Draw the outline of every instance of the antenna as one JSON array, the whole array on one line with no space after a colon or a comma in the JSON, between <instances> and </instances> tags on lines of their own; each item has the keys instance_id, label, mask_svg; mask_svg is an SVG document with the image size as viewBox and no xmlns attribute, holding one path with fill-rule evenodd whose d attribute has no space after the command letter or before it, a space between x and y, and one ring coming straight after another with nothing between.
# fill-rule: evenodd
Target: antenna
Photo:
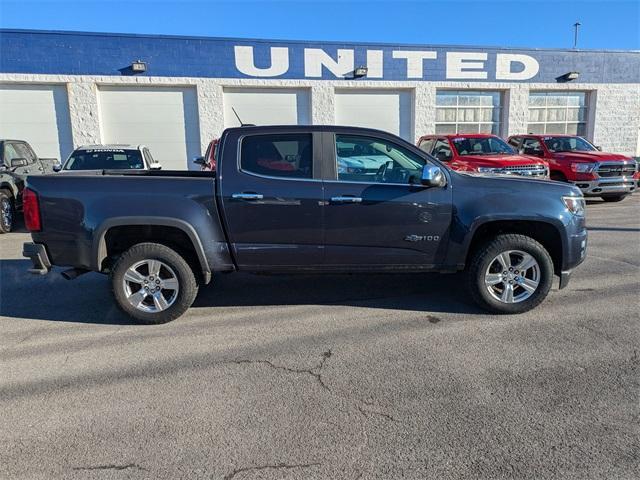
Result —
<instances>
[{"instance_id":1,"label":"antenna","mask_svg":"<svg viewBox=\"0 0 640 480\"><path fill-rule=\"evenodd\" d=\"M242 127L249 126L255 126L255 124L247 124L243 123L236 111L234 107L232 107L232 110L239 122Z\"/></svg>"},{"instance_id":2,"label":"antenna","mask_svg":"<svg viewBox=\"0 0 640 480\"><path fill-rule=\"evenodd\" d=\"M244 125L242 121L236 111L234 107L232 107L232 110L241 126L245 126Z\"/></svg>"},{"instance_id":3,"label":"antenna","mask_svg":"<svg viewBox=\"0 0 640 480\"><path fill-rule=\"evenodd\" d=\"M578 39L578 34L579 28L581 25L582 24L578 21L573 25L575 30L574 33L574 42L573 49L577 49Z\"/></svg>"}]
</instances>

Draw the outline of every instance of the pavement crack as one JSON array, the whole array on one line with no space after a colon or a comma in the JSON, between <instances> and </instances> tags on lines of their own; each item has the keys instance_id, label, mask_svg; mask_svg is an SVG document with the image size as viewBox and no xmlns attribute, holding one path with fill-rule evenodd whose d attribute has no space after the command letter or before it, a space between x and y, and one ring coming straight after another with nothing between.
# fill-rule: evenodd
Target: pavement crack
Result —
<instances>
[{"instance_id":1,"label":"pavement crack","mask_svg":"<svg viewBox=\"0 0 640 480\"><path fill-rule=\"evenodd\" d=\"M232 480L235 476L245 472L259 471L273 469L271 470L283 469L287 470L291 469L302 468L308 468L322 465L319 463L295 464L278 463L271 465L264 465L252 467L246 467L238 468L234 470L230 473L223 477L223 480Z\"/></svg>"},{"instance_id":2,"label":"pavement crack","mask_svg":"<svg viewBox=\"0 0 640 480\"><path fill-rule=\"evenodd\" d=\"M73 470L80 471L103 470L119 470L134 469L138 470L147 471L145 468L133 463L128 464L120 465L113 464L99 465L91 466L87 466L73 467Z\"/></svg>"},{"instance_id":3,"label":"pavement crack","mask_svg":"<svg viewBox=\"0 0 640 480\"><path fill-rule=\"evenodd\" d=\"M285 371L290 373L311 375L323 389L330 392L331 390L324 381L322 377L322 370L326 362L332 355L332 353L330 349L322 353L322 357L319 363L314 367L305 369L288 367L286 366L278 365L268 360L255 360L245 359L235 360L230 363L237 364L261 364L266 365L274 369Z\"/></svg>"},{"instance_id":4,"label":"pavement crack","mask_svg":"<svg viewBox=\"0 0 640 480\"><path fill-rule=\"evenodd\" d=\"M369 410L364 408L360 405L356 406L360 412L364 417L368 418L372 415L379 416L384 418L389 421L395 422L396 423L400 423L400 421L391 415L384 412L375 411L373 410Z\"/></svg>"}]
</instances>

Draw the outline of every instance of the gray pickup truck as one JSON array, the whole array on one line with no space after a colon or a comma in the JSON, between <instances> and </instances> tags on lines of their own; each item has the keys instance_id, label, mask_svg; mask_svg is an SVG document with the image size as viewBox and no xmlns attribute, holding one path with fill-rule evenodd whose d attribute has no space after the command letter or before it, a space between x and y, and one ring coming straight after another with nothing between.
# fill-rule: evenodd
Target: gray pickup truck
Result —
<instances>
[{"instance_id":1,"label":"gray pickup truck","mask_svg":"<svg viewBox=\"0 0 640 480\"><path fill-rule=\"evenodd\" d=\"M29 177L25 197L25 220L34 242L24 244L23 254L33 261L32 273L47 274L53 265L72 267L62 274L70 279L88 271L110 274L115 299L122 310L142 323L163 323L181 316L193 302L199 288L221 272L241 271L266 273L355 272L456 272L465 270L470 294L486 310L498 313L520 313L534 308L548 295L554 274L560 276L560 287L567 285L572 269L585 259L587 238L583 197L577 187L557 182L498 176L475 176L454 172L415 146L391 134L371 129L333 126L274 126L229 128L222 134L216 154L216 172L143 171L139 172L104 171L102 175ZM378 167L361 169L357 161L363 154Z\"/></svg>"},{"instance_id":2,"label":"gray pickup truck","mask_svg":"<svg viewBox=\"0 0 640 480\"><path fill-rule=\"evenodd\" d=\"M13 229L16 211L20 211L22 207L22 198L21 194L24 187L24 181L28 175L39 175L53 172L58 160L54 158L39 158L31 147L26 141L20 140L0 139L0 233L8 233Z\"/></svg>"}]
</instances>

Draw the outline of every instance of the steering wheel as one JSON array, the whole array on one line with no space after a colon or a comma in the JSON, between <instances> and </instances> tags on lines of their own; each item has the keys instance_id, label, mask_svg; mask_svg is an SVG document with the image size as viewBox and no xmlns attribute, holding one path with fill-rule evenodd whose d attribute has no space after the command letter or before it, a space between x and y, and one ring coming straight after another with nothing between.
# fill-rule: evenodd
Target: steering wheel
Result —
<instances>
[{"instance_id":1,"label":"steering wheel","mask_svg":"<svg viewBox=\"0 0 640 480\"><path fill-rule=\"evenodd\" d=\"M387 161L380 166L376 174L376 182L380 183L384 183L386 179L387 170L388 170L390 166L392 166L393 162L391 161Z\"/></svg>"}]
</instances>

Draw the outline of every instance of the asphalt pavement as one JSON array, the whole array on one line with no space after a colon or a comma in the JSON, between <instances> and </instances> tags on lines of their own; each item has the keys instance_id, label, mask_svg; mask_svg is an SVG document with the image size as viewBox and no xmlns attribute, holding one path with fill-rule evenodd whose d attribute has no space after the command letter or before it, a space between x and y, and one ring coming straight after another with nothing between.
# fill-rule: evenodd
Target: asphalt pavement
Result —
<instances>
[{"instance_id":1,"label":"asphalt pavement","mask_svg":"<svg viewBox=\"0 0 640 480\"><path fill-rule=\"evenodd\" d=\"M640 194L616 204L589 202L587 216L590 232L588 256L564 291L556 288L538 309L518 316L492 316L479 311L467 297L461 275L384 275L278 276L222 275L200 293L194 307L181 319L162 326L138 326L120 314L112 301L107 277L91 273L69 282L54 273L40 278L26 273L29 262L21 257L21 244L30 238L25 232L0 235L0 478L43 479L398 479L637 479L640 471Z\"/></svg>"}]
</instances>

